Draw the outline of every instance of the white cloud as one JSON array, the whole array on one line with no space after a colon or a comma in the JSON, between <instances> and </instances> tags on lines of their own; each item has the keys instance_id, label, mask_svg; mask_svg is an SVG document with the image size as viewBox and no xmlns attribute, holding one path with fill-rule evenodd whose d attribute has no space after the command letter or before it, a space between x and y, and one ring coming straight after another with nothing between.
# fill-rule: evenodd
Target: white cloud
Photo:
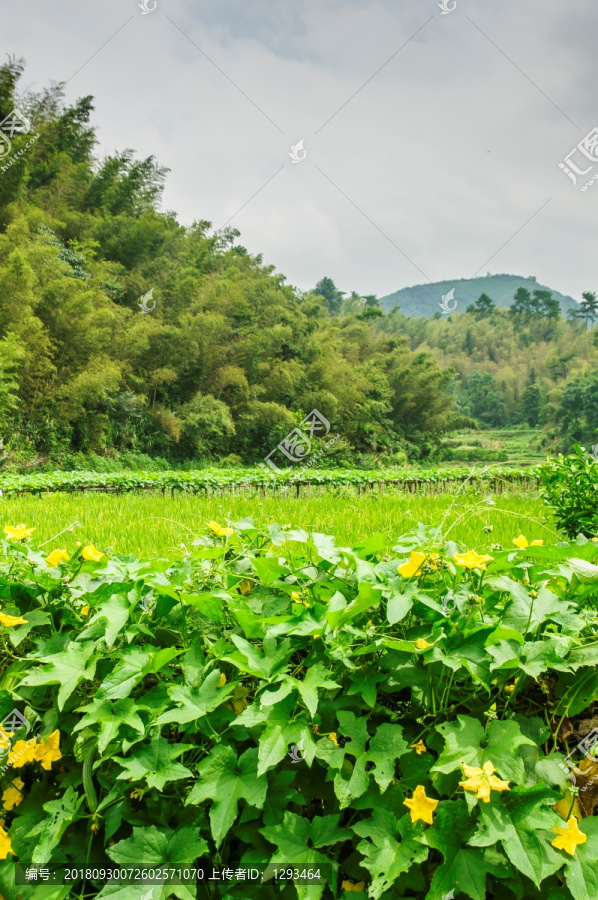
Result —
<instances>
[{"instance_id":1,"label":"white cloud","mask_svg":"<svg viewBox=\"0 0 598 900\"><path fill-rule=\"evenodd\" d=\"M424 278L364 216L368 217L432 279L469 277L506 243L486 267L492 271L530 275L578 298L583 290L596 289L594 215L598 185L584 194L576 191L557 165L595 123L592 36L598 16L593 0L579 0L573 13L556 0L507 0L491 5L482 0L459 0L455 13L442 17L434 0L379 0L366 5L355 0L252 0L204 0L191 8L181 0L159 0L156 12L142 16L135 0L104 0L92 4L71 0L36 5L0 0L0 25L8 52L27 57L26 85L39 89L52 80L65 80L97 53L67 85L67 100L93 93L101 153L132 146L142 157L151 154L170 168L163 208L175 210L183 222L209 218L217 227L247 203L231 223L242 231L240 242L305 290L327 273L344 289L385 294ZM316 134L324 122L431 16L432 20ZM303 136L309 156L303 163L293 166L286 152ZM220 68L222 73L171 24L169 17ZM552 196L551 202L513 238L513 234ZM102 50L98 49L131 15L132 19ZM362 213L317 171L318 165ZM281 165L285 169L259 190Z\"/></svg>"}]
</instances>

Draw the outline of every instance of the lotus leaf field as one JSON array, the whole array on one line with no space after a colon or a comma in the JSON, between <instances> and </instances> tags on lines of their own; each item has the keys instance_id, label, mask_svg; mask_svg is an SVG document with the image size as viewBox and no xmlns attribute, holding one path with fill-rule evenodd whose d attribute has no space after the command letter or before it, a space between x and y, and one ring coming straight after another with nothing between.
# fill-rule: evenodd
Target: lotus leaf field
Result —
<instances>
[{"instance_id":1,"label":"lotus leaf field","mask_svg":"<svg viewBox=\"0 0 598 900\"><path fill-rule=\"evenodd\" d=\"M28 524L7 523L0 546L0 636L1 640L0 717L4 723L15 708L27 723L5 735L0 836L0 892L6 900L112 897L116 900L216 898L404 898L408 900L595 900L598 895L598 767L590 748L598 693L598 543L587 536L546 546L534 533L514 534L510 549L470 549L424 526L398 540L390 553L382 535L342 548L331 535L244 521L213 521L178 560L104 554L89 541L69 553L60 541L38 548ZM300 866L327 871L326 883L221 883L118 886L93 877L103 867L151 865L191 866L198 858L231 870L250 865ZM85 870L73 885L15 884L15 860L24 866L67 866Z\"/></svg>"}]
</instances>

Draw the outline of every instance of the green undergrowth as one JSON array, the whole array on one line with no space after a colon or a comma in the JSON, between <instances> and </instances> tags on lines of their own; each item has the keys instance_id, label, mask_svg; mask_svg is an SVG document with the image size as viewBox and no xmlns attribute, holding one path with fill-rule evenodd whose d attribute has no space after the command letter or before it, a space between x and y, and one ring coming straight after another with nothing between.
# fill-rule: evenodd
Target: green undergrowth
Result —
<instances>
[{"instance_id":1,"label":"green undergrowth","mask_svg":"<svg viewBox=\"0 0 598 900\"><path fill-rule=\"evenodd\" d=\"M91 876L71 887L14 884L14 863L76 867L190 865L203 856L217 866L282 865L330 868L328 884L210 884L209 898L370 898L374 900L594 900L598 892L598 826L594 794L579 789L598 768L590 751L574 770L564 759L591 730L598 690L598 546L582 537L575 542L531 546L532 533L518 535L517 547L480 554L423 525L388 546L384 536L374 536L347 547L330 535L274 524L262 528L247 520L211 522L178 560L102 554L89 544L69 554L58 541L40 550L25 529L11 530L0 546L1 641L0 720L17 708L28 724L7 739L11 767L0 776L4 809L0 840L0 891L7 900L61 900L66 897L141 900L149 895L147 885L109 886ZM157 885L151 900L189 900L198 895L193 885Z\"/></svg>"},{"instance_id":2,"label":"green undergrowth","mask_svg":"<svg viewBox=\"0 0 598 900\"><path fill-rule=\"evenodd\" d=\"M380 490L397 488L434 491L455 490L460 486L481 487L494 484L498 489L538 483L537 467L511 468L497 466L457 467L412 467L389 469L314 468L307 465L274 472L263 463L263 468L257 467L208 468L191 470L102 472L92 471L58 471L21 474L8 470L0 473L0 491L10 495L26 493L63 492L82 490L111 490L123 492L143 490L198 493L231 491L250 486L274 496L288 490L306 492L308 483L330 489L345 488L355 491L366 491L375 487Z\"/></svg>"},{"instance_id":3,"label":"green undergrowth","mask_svg":"<svg viewBox=\"0 0 598 900\"><path fill-rule=\"evenodd\" d=\"M580 533L590 537L598 534L598 444L592 448L591 453L579 445L575 445L574 452L566 456L560 455L554 459L550 458L539 469L544 500L548 508L553 512L558 528L571 538Z\"/></svg>"}]
</instances>

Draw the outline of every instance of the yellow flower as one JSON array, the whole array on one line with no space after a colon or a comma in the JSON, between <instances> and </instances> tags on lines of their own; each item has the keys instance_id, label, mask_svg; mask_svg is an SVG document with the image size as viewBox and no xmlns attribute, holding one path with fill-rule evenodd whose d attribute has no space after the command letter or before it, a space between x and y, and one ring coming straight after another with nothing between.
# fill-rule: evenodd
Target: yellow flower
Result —
<instances>
[{"instance_id":1,"label":"yellow flower","mask_svg":"<svg viewBox=\"0 0 598 900\"><path fill-rule=\"evenodd\" d=\"M0 612L0 624L4 626L9 627L23 624L27 624L28 620L26 620L21 617L17 617L11 616Z\"/></svg>"},{"instance_id":2,"label":"yellow flower","mask_svg":"<svg viewBox=\"0 0 598 900\"><path fill-rule=\"evenodd\" d=\"M8 764L15 768L19 768L34 760L35 756L35 750L36 742L34 738L29 741L19 740L16 743L8 758Z\"/></svg>"},{"instance_id":3,"label":"yellow flower","mask_svg":"<svg viewBox=\"0 0 598 900\"><path fill-rule=\"evenodd\" d=\"M95 548L94 544L90 544L85 546L81 552L81 556L86 560L95 561L100 561L104 554Z\"/></svg>"},{"instance_id":4,"label":"yellow flower","mask_svg":"<svg viewBox=\"0 0 598 900\"><path fill-rule=\"evenodd\" d=\"M82 616L86 617L89 613L90 608L89 605L86 605L82 607L80 611Z\"/></svg>"},{"instance_id":5,"label":"yellow flower","mask_svg":"<svg viewBox=\"0 0 598 900\"><path fill-rule=\"evenodd\" d=\"M132 791L131 790L130 797L133 799L141 800L145 793L142 789L138 788L137 788Z\"/></svg>"},{"instance_id":6,"label":"yellow flower","mask_svg":"<svg viewBox=\"0 0 598 900\"><path fill-rule=\"evenodd\" d=\"M415 750L418 756L423 754L427 752L427 748L422 739L420 741L412 745L411 744L411 748Z\"/></svg>"},{"instance_id":7,"label":"yellow flower","mask_svg":"<svg viewBox=\"0 0 598 900\"><path fill-rule=\"evenodd\" d=\"M208 527L219 537L225 537L234 534L234 530L230 528L226 528L220 525L216 522L212 520L207 523Z\"/></svg>"},{"instance_id":8,"label":"yellow flower","mask_svg":"<svg viewBox=\"0 0 598 900\"><path fill-rule=\"evenodd\" d=\"M291 593L291 599L295 602L300 602L301 597L299 592L293 591Z\"/></svg>"},{"instance_id":9,"label":"yellow flower","mask_svg":"<svg viewBox=\"0 0 598 900\"><path fill-rule=\"evenodd\" d=\"M218 687L224 687L227 681L225 673L221 673L218 685Z\"/></svg>"},{"instance_id":10,"label":"yellow flower","mask_svg":"<svg viewBox=\"0 0 598 900\"><path fill-rule=\"evenodd\" d=\"M10 732L10 735L3 731L1 724L0 726L0 751L4 756L4 753L9 751L11 746L10 738L14 735L14 732Z\"/></svg>"},{"instance_id":11,"label":"yellow flower","mask_svg":"<svg viewBox=\"0 0 598 900\"><path fill-rule=\"evenodd\" d=\"M524 549L530 546L543 546L543 540L533 540L530 544L525 536L521 534L516 538L513 539L513 543L519 548Z\"/></svg>"},{"instance_id":12,"label":"yellow flower","mask_svg":"<svg viewBox=\"0 0 598 900\"><path fill-rule=\"evenodd\" d=\"M365 890L365 886L363 881L358 883L354 884L346 880L342 882L342 889L348 892L361 892Z\"/></svg>"},{"instance_id":13,"label":"yellow flower","mask_svg":"<svg viewBox=\"0 0 598 900\"><path fill-rule=\"evenodd\" d=\"M494 775L496 769L490 761L487 761L482 768L474 767L462 764L464 773L468 779L458 784L467 791L475 793L477 798L486 803L490 802L491 790L500 791L510 790L509 782L501 780Z\"/></svg>"},{"instance_id":14,"label":"yellow flower","mask_svg":"<svg viewBox=\"0 0 598 900\"><path fill-rule=\"evenodd\" d=\"M339 746L336 733L332 732L328 734L328 739L334 743L337 747Z\"/></svg>"},{"instance_id":15,"label":"yellow flower","mask_svg":"<svg viewBox=\"0 0 598 900\"><path fill-rule=\"evenodd\" d=\"M22 790L24 783L20 778L15 778L12 783L12 786L5 790L2 795L3 806L6 810L10 811L21 803L24 797Z\"/></svg>"},{"instance_id":16,"label":"yellow flower","mask_svg":"<svg viewBox=\"0 0 598 900\"><path fill-rule=\"evenodd\" d=\"M566 827L559 827L551 829L558 835L552 842L552 846L558 849L564 850L572 856L575 855L576 846L583 844L587 841L587 835L580 831L577 824L577 819L574 815L568 819Z\"/></svg>"},{"instance_id":17,"label":"yellow flower","mask_svg":"<svg viewBox=\"0 0 598 900\"><path fill-rule=\"evenodd\" d=\"M251 592L252 586L252 582L248 579L243 579L237 586L237 590L241 595L246 596Z\"/></svg>"},{"instance_id":18,"label":"yellow flower","mask_svg":"<svg viewBox=\"0 0 598 900\"><path fill-rule=\"evenodd\" d=\"M42 768L50 771L52 762L61 759L62 755L59 749L60 733L57 728L47 739L41 739L35 748L34 756L35 760L41 762Z\"/></svg>"},{"instance_id":19,"label":"yellow flower","mask_svg":"<svg viewBox=\"0 0 598 900\"><path fill-rule=\"evenodd\" d=\"M426 559L426 554L419 551L411 551L409 562L401 564L397 570L403 577L408 578L412 577L418 573Z\"/></svg>"},{"instance_id":20,"label":"yellow flower","mask_svg":"<svg viewBox=\"0 0 598 900\"><path fill-rule=\"evenodd\" d=\"M70 558L65 549L55 549L45 558L48 566L51 567L56 567L60 562L65 561L69 561Z\"/></svg>"},{"instance_id":21,"label":"yellow flower","mask_svg":"<svg viewBox=\"0 0 598 900\"><path fill-rule=\"evenodd\" d=\"M476 553L474 550L470 550L465 553L456 553L454 556L455 562L459 565L471 570L475 568L485 571L486 569L486 563L492 561L494 558L488 555L480 554Z\"/></svg>"},{"instance_id":22,"label":"yellow flower","mask_svg":"<svg viewBox=\"0 0 598 900\"><path fill-rule=\"evenodd\" d=\"M27 528L24 523L16 526L6 525L3 530L6 535L8 540L25 540L29 538L35 529L36 528Z\"/></svg>"},{"instance_id":23,"label":"yellow flower","mask_svg":"<svg viewBox=\"0 0 598 900\"><path fill-rule=\"evenodd\" d=\"M0 859L6 859L9 853L15 855L11 845L11 840L8 835L4 828L0 824Z\"/></svg>"},{"instance_id":24,"label":"yellow flower","mask_svg":"<svg viewBox=\"0 0 598 900\"><path fill-rule=\"evenodd\" d=\"M424 786L418 785L415 790L412 798L404 801L404 805L410 809L411 820L415 823L417 820L421 820L428 824L433 825L433 814L440 801L427 797Z\"/></svg>"},{"instance_id":25,"label":"yellow flower","mask_svg":"<svg viewBox=\"0 0 598 900\"><path fill-rule=\"evenodd\" d=\"M431 647L432 645L424 639L422 638L418 638L415 642L417 649L421 650L425 650Z\"/></svg>"}]
</instances>

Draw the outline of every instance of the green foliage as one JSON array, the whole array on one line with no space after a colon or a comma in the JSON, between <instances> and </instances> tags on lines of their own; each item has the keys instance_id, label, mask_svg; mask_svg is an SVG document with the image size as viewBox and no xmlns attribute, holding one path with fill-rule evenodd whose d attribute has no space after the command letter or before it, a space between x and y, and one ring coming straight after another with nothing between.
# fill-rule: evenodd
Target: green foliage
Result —
<instances>
[{"instance_id":1,"label":"green foliage","mask_svg":"<svg viewBox=\"0 0 598 900\"><path fill-rule=\"evenodd\" d=\"M477 318L485 318L493 313L496 308L494 301L486 293L482 293L475 303L467 307L467 312L472 314Z\"/></svg>"},{"instance_id":2,"label":"green foliage","mask_svg":"<svg viewBox=\"0 0 598 900\"><path fill-rule=\"evenodd\" d=\"M540 466L538 470L543 490L544 501L554 513L558 528L573 539L580 533L588 537L598 536L598 460L579 445L575 445L574 452L566 456L561 455Z\"/></svg>"},{"instance_id":3,"label":"green foliage","mask_svg":"<svg viewBox=\"0 0 598 900\"><path fill-rule=\"evenodd\" d=\"M595 320L598 315L598 299L595 292L584 292L582 296L582 300L577 310L572 310L568 313L570 317L580 319L586 324L586 327L593 327Z\"/></svg>"},{"instance_id":4,"label":"green foliage","mask_svg":"<svg viewBox=\"0 0 598 900\"><path fill-rule=\"evenodd\" d=\"M332 279L328 277L324 277L317 283L312 292L314 295L323 297L327 304L330 314L338 314L341 308L344 292L339 290Z\"/></svg>"},{"instance_id":5,"label":"green foliage","mask_svg":"<svg viewBox=\"0 0 598 900\"><path fill-rule=\"evenodd\" d=\"M341 310L344 295L328 277L321 280L312 294L303 294L284 282L284 277L239 246L234 228L212 233L210 222L199 221L187 229L158 208L166 172L151 156L139 160L130 148L99 160L94 157L93 100L88 96L67 107L60 86L18 98L40 136L0 178L0 430L11 432L11 458L29 460L37 454L57 462L69 453L142 453L169 459L172 467L191 461L212 461L232 454L252 463L267 455L315 406L332 422L354 460L362 453L427 455L454 420L450 370L441 371L429 354L413 354L406 341L394 345L373 330L382 316L375 297L356 298L355 309ZM10 112L24 66L13 61L0 68L0 106ZM154 308L148 313L138 304L151 289ZM27 135L14 136L15 153L26 143ZM399 393L407 387L414 394L409 405Z\"/></svg>"},{"instance_id":6,"label":"green foliage","mask_svg":"<svg viewBox=\"0 0 598 900\"><path fill-rule=\"evenodd\" d=\"M331 488L350 487L364 488L375 483L381 485L387 484L416 489L428 485L445 485L468 484L479 488L497 482L516 485L538 478L537 467L515 468L502 467L470 468L462 467L420 469L410 468L385 470L297 468L278 474L274 480L263 468L212 468L183 470L123 471L55 471L43 473L15 474L8 472L0 475L0 488L5 494L34 493L79 490L116 490L124 492L147 489L177 491L195 493L221 489L233 485L242 486L257 485L273 492L288 485L307 484L326 486Z\"/></svg>"},{"instance_id":7,"label":"green foliage","mask_svg":"<svg viewBox=\"0 0 598 900\"><path fill-rule=\"evenodd\" d=\"M596 679L596 598L598 548L592 542L494 552L459 565L458 545L425 528L401 538L390 554L376 534L353 549L338 547L332 536L273 525L263 529L246 519L200 536L180 560L145 560L115 555L85 561L83 548L54 567L28 542L2 541L0 567L3 614L23 616L28 624L1 625L6 649L0 686L4 715L16 704L39 735L31 758L18 767L21 797L5 814L4 829L19 860L97 869L107 865L189 865L203 855L229 866L276 863L331 866L330 885L296 886L299 900L339 897L361 881L366 896L440 900L452 892L458 900L552 897L588 900L594 896L598 828L578 811L582 840L570 854L553 845L576 799L569 791L561 719L583 711L576 685ZM13 861L4 838L0 842L0 888L6 900L48 898L45 885L15 886ZM107 897L120 891L92 878L73 887L76 895ZM247 895L214 882L213 897ZM261 898L278 897L282 890L268 883L260 887ZM190 900L188 887L171 885L167 894ZM15 771L1 775L4 792L10 787ZM417 812L422 789L427 799L423 815ZM589 708L597 694L590 690L583 701Z\"/></svg>"},{"instance_id":8,"label":"green foliage","mask_svg":"<svg viewBox=\"0 0 598 900\"><path fill-rule=\"evenodd\" d=\"M457 378L452 390L459 408L485 427L510 427L524 423L543 426L555 449L569 450L575 441L588 441L587 430L592 414L591 397L584 397L584 406L572 400L570 392L582 392L598 368L598 348L594 332L586 329L577 316L561 320L557 302L549 290L520 288L510 309L492 308L488 300L479 299L479 308L474 304L453 314L425 320L409 318L395 309L378 321L377 328L392 339L410 335L412 349L431 350L438 364L454 368Z\"/></svg>"},{"instance_id":9,"label":"green foliage","mask_svg":"<svg viewBox=\"0 0 598 900\"><path fill-rule=\"evenodd\" d=\"M581 443L591 445L598 440L598 367L586 375L574 378L565 385L560 394L559 401L554 410L554 418L568 450L572 444Z\"/></svg>"},{"instance_id":10,"label":"green foliage","mask_svg":"<svg viewBox=\"0 0 598 900\"><path fill-rule=\"evenodd\" d=\"M480 422L493 426L503 425L505 421L504 401L493 375L489 372L481 372L473 371L462 383L460 391L460 401L463 412Z\"/></svg>"}]
</instances>

